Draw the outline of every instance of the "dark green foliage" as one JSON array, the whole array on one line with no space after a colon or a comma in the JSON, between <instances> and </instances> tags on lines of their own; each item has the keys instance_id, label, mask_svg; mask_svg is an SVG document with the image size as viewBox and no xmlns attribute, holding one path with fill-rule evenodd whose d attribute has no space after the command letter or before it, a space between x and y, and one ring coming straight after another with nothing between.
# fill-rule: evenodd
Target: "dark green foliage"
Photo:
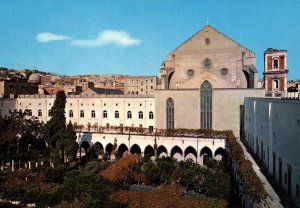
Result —
<instances>
[{"instance_id":1,"label":"dark green foliage","mask_svg":"<svg viewBox=\"0 0 300 208\"><path fill-rule=\"evenodd\" d=\"M74 128L71 122L70 121L66 128L64 135L64 139L62 144L64 148L66 157L71 161L74 161L76 157L78 146L77 141L76 143L77 136L76 138L76 133L74 130Z\"/></svg>"},{"instance_id":2,"label":"dark green foliage","mask_svg":"<svg viewBox=\"0 0 300 208\"><path fill-rule=\"evenodd\" d=\"M166 158L164 157L157 160L155 164L151 161L148 162L144 167L144 173L147 180L154 184L165 184L169 182L171 178L171 176L176 167L177 163L176 160L173 159L169 157Z\"/></svg>"},{"instance_id":3,"label":"dark green foliage","mask_svg":"<svg viewBox=\"0 0 300 208\"><path fill-rule=\"evenodd\" d=\"M42 153L44 148L38 145L38 140L37 138L43 127L43 123L42 125L37 118L28 116L26 110L24 113L14 112L8 117L0 118L0 130L1 128L0 137L0 160L2 164L8 162L12 160L19 160L25 162L30 160L39 158Z\"/></svg>"},{"instance_id":4,"label":"dark green foliage","mask_svg":"<svg viewBox=\"0 0 300 208\"><path fill-rule=\"evenodd\" d=\"M99 206L104 207L109 205L111 201L109 197L113 192L113 187L111 183L105 179L98 175L87 173L80 173L82 174L71 176L66 178L63 186L61 190L59 190L62 200L63 201L71 201L75 199L81 201L84 205L88 207L87 205L92 206L98 205Z\"/></svg>"},{"instance_id":5,"label":"dark green foliage","mask_svg":"<svg viewBox=\"0 0 300 208\"><path fill-rule=\"evenodd\" d=\"M76 133L73 126L71 122L66 126L65 110L66 98L66 94L62 91L58 91L53 107L51 109L52 114L52 118L48 121L46 125L45 132L46 139L53 151L54 162L55 166L65 163L67 158L69 162L70 162L75 160L78 147L78 145L76 142Z\"/></svg>"},{"instance_id":6,"label":"dark green foliage","mask_svg":"<svg viewBox=\"0 0 300 208\"><path fill-rule=\"evenodd\" d=\"M68 167L64 165L59 165L55 168L49 167L45 169L44 175L46 176L45 178L45 182L59 183L63 183L64 179L64 177L67 171L68 171Z\"/></svg>"},{"instance_id":7,"label":"dark green foliage","mask_svg":"<svg viewBox=\"0 0 300 208\"><path fill-rule=\"evenodd\" d=\"M199 164L195 163L191 160L177 162L175 159L169 158L162 158L158 159L154 162L148 160L146 164L141 164L130 167L131 168L127 173L127 182L135 182L132 178L133 173L139 173L142 169L143 175L144 173L146 179L151 185L155 186L159 186L163 184L170 184L175 182L186 188L188 192L192 191L195 193L192 195L199 197L199 196L212 197L227 199L229 195L231 189L230 180L230 176L224 167L224 162L218 162L214 160L208 161L207 167L200 166ZM136 169L140 168L140 170Z\"/></svg>"},{"instance_id":8,"label":"dark green foliage","mask_svg":"<svg viewBox=\"0 0 300 208\"><path fill-rule=\"evenodd\" d=\"M62 141L65 129L66 118L65 117L65 110L66 96L63 91L59 91L57 94L53 107L51 109L52 115L51 119L47 122L45 132L46 138L49 145L54 149L55 149L58 141Z\"/></svg>"},{"instance_id":9,"label":"dark green foliage","mask_svg":"<svg viewBox=\"0 0 300 208\"><path fill-rule=\"evenodd\" d=\"M100 163L98 162L89 162L85 165L85 169L83 169L87 172L96 174L99 173L100 169Z\"/></svg>"}]
</instances>

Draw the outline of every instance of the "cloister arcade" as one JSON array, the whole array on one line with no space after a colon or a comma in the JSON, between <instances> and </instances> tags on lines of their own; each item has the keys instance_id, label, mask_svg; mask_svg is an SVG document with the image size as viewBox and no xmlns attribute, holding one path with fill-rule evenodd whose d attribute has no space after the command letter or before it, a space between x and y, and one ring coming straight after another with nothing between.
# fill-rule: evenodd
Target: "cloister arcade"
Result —
<instances>
[{"instance_id":1,"label":"cloister arcade","mask_svg":"<svg viewBox=\"0 0 300 208\"><path fill-rule=\"evenodd\" d=\"M163 137L144 135L113 134L87 133L80 134L77 134L79 146L80 144L82 157L95 145L100 155L106 155L110 158L114 158L115 154L121 155L132 154L141 154L142 156L157 157L171 157L180 161L190 159L197 163L204 164L206 159L213 158L220 161L225 155L225 139L202 138L188 137Z\"/></svg>"}]
</instances>

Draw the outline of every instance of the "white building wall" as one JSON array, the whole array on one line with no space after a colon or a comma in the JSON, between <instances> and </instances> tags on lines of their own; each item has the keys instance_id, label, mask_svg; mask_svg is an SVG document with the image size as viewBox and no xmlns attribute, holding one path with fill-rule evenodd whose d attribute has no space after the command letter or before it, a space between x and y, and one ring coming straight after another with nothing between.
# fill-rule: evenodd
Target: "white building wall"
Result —
<instances>
[{"instance_id":1,"label":"white building wall","mask_svg":"<svg viewBox=\"0 0 300 208\"><path fill-rule=\"evenodd\" d=\"M153 148L156 139L157 148L162 146L166 148L167 152L166 153L167 156L171 156L171 152L174 147L177 146L181 149L182 153L182 159L187 159L188 157L201 164L203 164L203 154L201 157L201 150L206 147L212 152L212 157L216 157L216 152L219 148L225 150L226 139L203 138L187 137L171 137L148 135L140 135L116 134L94 133L77 133L78 143L81 145L82 142L87 141L91 147L93 145L98 142L103 146L104 152L108 145L112 145L117 141L117 148L123 144L130 150L132 146L136 144L140 147L142 155L144 155L145 150L148 145ZM186 150L191 146L195 151L197 155L190 156Z\"/></svg>"},{"instance_id":2,"label":"white building wall","mask_svg":"<svg viewBox=\"0 0 300 208\"><path fill-rule=\"evenodd\" d=\"M149 128L149 126L155 126L155 107L154 98L148 97L131 97L109 96L95 97L83 98L79 96L68 97L65 110L66 114L66 121L87 126L88 124L92 125L96 123L100 126L106 126L107 123L111 126L120 126L121 123L124 126L129 126L140 127L140 125L144 128ZM16 105L15 109L24 111L26 109L32 109L32 115L38 117L40 121L47 122L50 118L48 112L54 104L55 96L45 96L33 95L15 99ZM127 118L127 111L131 111L132 115L131 119ZM153 112L154 118L149 120L149 112ZM107 118L103 118L103 111L107 110ZM119 111L119 118L115 118L115 111ZM143 119L139 118L139 114L140 110L143 114ZM42 110L42 116L38 116L38 111ZM91 113L94 109L95 113L95 117L93 118ZM70 117L70 110L73 110L73 117ZM84 113L84 117L79 116L82 110Z\"/></svg>"},{"instance_id":3,"label":"white building wall","mask_svg":"<svg viewBox=\"0 0 300 208\"><path fill-rule=\"evenodd\" d=\"M291 168L291 183L290 187L292 200L300 207L300 202L299 197L296 192L296 188L300 186L300 164L299 166L300 154L299 150L300 148L300 100L288 100L260 98L245 98L245 139L249 146L252 150L264 164L269 173L273 175L275 179L287 193L289 188L288 181L288 169ZM281 164L281 172L280 169L280 162Z\"/></svg>"}]
</instances>

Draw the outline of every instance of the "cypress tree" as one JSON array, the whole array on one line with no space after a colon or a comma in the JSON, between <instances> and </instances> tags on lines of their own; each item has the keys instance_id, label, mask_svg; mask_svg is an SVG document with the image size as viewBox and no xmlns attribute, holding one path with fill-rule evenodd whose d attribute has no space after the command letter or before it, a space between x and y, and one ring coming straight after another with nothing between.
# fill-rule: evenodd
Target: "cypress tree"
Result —
<instances>
[{"instance_id":1,"label":"cypress tree","mask_svg":"<svg viewBox=\"0 0 300 208\"><path fill-rule=\"evenodd\" d=\"M47 122L45 130L46 139L48 143L54 152L54 163L56 164L63 163L64 153L63 143L66 126L65 109L66 100L66 96L64 92L62 91L58 91L53 107L51 108L52 118Z\"/></svg>"},{"instance_id":2,"label":"cypress tree","mask_svg":"<svg viewBox=\"0 0 300 208\"><path fill-rule=\"evenodd\" d=\"M65 152L66 158L68 158L72 161L75 160L78 148L78 145L76 141L77 137L76 136L76 131L75 133L74 128L71 122L70 121L66 128L64 138L63 144Z\"/></svg>"}]
</instances>

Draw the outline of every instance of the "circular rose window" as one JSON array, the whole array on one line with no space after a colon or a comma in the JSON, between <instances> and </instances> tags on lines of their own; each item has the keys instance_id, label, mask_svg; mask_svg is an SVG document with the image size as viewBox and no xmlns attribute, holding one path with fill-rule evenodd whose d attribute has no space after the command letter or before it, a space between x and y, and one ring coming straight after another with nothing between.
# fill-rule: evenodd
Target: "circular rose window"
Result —
<instances>
[{"instance_id":1,"label":"circular rose window","mask_svg":"<svg viewBox=\"0 0 300 208\"><path fill-rule=\"evenodd\" d=\"M228 75L228 69L226 68L221 68L220 71L221 76L225 77L226 76Z\"/></svg>"},{"instance_id":2,"label":"circular rose window","mask_svg":"<svg viewBox=\"0 0 300 208\"><path fill-rule=\"evenodd\" d=\"M193 69L189 69L188 71L187 69L187 76L189 77L193 77L194 75L194 70Z\"/></svg>"},{"instance_id":3,"label":"circular rose window","mask_svg":"<svg viewBox=\"0 0 300 208\"><path fill-rule=\"evenodd\" d=\"M209 58L205 58L203 61L203 67L206 69L210 69L212 67L212 63L210 59Z\"/></svg>"}]
</instances>

